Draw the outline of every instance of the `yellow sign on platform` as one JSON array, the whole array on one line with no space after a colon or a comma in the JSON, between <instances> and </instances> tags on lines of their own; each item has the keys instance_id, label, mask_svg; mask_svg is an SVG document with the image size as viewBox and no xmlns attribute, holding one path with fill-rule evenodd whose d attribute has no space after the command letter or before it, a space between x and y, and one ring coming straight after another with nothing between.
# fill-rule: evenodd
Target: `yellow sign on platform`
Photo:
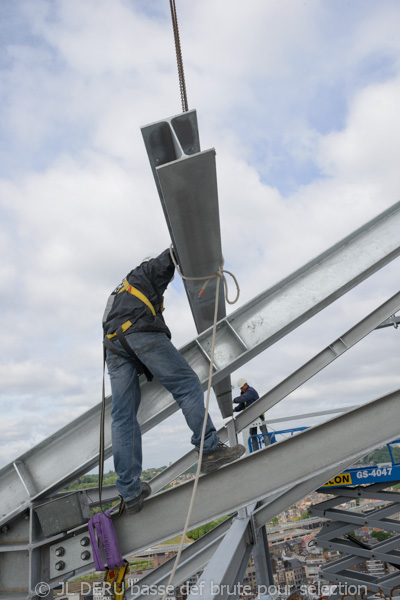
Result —
<instances>
[{"instance_id":1,"label":"yellow sign on platform","mask_svg":"<svg viewBox=\"0 0 400 600\"><path fill-rule=\"evenodd\" d=\"M326 487L344 485L351 485L352 483L352 478L350 473L341 473L330 480L324 485L321 487Z\"/></svg>"}]
</instances>

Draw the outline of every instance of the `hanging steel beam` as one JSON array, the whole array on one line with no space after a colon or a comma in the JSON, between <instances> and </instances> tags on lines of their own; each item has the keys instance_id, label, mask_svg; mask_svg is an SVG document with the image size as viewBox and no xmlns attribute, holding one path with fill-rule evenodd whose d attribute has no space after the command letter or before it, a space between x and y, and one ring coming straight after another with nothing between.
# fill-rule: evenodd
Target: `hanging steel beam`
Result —
<instances>
[{"instance_id":1,"label":"hanging steel beam","mask_svg":"<svg viewBox=\"0 0 400 600\"><path fill-rule=\"evenodd\" d=\"M217 183L215 159L215 149L201 152L196 111L192 111L164 119L141 128L142 134L172 242L183 273L186 277L207 277L215 272L223 263L220 229ZM199 293L205 281L183 280L197 329L199 333L212 326L214 315L215 281L208 285L214 293L208 293L199 298ZM219 320L225 316L225 300L222 285L221 290Z\"/></svg>"},{"instance_id":2,"label":"hanging steel beam","mask_svg":"<svg viewBox=\"0 0 400 600\"><path fill-rule=\"evenodd\" d=\"M143 127L141 130L158 192L173 245L182 273L186 277L183 281L198 334L204 331L213 324L216 287L216 278L212 279L208 284L204 294L199 295L205 281L191 278L208 277L217 271L223 262L219 214L215 150L201 152L196 111L192 110ZM214 389L222 417L232 416L232 403L231 382L229 375L215 385ZM221 284L219 291L218 320L224 319L226 312L224 288Z\"/></svg>"}]
</instances>

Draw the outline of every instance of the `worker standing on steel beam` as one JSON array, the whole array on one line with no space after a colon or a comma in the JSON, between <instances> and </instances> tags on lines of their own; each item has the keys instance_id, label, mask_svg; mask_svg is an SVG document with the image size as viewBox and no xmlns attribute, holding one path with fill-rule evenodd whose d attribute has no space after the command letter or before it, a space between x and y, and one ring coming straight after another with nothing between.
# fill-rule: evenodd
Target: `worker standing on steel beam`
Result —
<instances>
[{"instance_id":1,"label":"worker standing on steel beam","mask_svg":"<svg viewBox=\"0 0 400 600\"><path fill-rule=\"evenodd\" d=\"M252 404L259 399L259 394L254 388L248 385L246 378L241 378L236 382L241 392L239 396L233 399L234 407L232 412L240 412ZM257 420L250 425L249 430L251 440L252 450L259 450L259 445L257 437L257 427L259 426L262 433L265 445L269 445L270 443L266 425L264 424L265 419L264 414L261 414Z\"/></svg>"},{"instance_id":2,"label":"worker standing on steel beam","mask_svg":"<svg viewBox=\"0 0 400 600\"><path fill-rule=\"evenodd\" d=\"M171 393L181 409L192 434L191 443L199 450L205 414L204 395L198 376L171 342L171 334L163 318L163 294L174 276L175 268L169 248L156 257L146 257L110 295L103 318L105 355L111 384L113 406L112 411L112 444L115 469L118 475L116 486L123 499L128 514L134 514L142 510L144 499L152 493L149 484L140 480L142 469L142 444L140 427L136 418L141 399L138 375L144 373L149 381L154 377ZM201 470L208 473L239 458L246 449L240 444L230 447L219 441L214 425L208 415L205 433Z\"/></svg>"}]
</instances>

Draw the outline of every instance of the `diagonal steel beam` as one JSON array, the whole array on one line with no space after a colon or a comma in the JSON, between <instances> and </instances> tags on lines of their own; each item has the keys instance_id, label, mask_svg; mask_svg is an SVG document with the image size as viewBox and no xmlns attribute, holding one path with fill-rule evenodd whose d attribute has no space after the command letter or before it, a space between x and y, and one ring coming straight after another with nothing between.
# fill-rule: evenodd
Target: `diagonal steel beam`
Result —
<instances>
[{"instance_id":1,"label":"diagonal steel beam","mask_svg":"<svg viewBox=\"0 0 400 600\"><path fill-rule=\"evenodd\" d=\"M192 528L267 497L276 495L318 476L324 478L333 471L339 472L345 467L378 446L395 438L400 430L400 415L398 410L399 390L286 440L272 445L216 472L200 478L191 521L188 527ZM190 500L193 483L189 482L149 498L138 519L124 515L116 521L115 526L122 553L126 555L139 552L159 541L172 538L181 531ZM54 565L57 559L50 546L50 571L52 583L62 575L70 575L83 566L76 556L73 563L66 561L65 570L54 572ZM71 538L66 542L79 544L79 538ZM317 446L319 453L314 451Z\"/></svg>"},{"instance_id":2,"label":"diagonal steel beam","mask_svg":"<svg viewBox=\"0 0 400 600\"><path fill-rule=\"evenodd\" d=\"M231 526L233 517L230 517L183 550L172 584L174 588L188 580L193 574L203 569L210 560ZM126 600L138 600L142 598L147 598L151 595L152 600L156 600L162 597L164 592L167 587L170 575L175 561L175 557L172 558L141 579L137 586L126 593Z\"/></svg>"},{"instance_id":3,"label":"diagonal steel beam","mask_svg":"<svg viewBox=\"0 0 400 600\"><path fill-rule=\"evenodd\" d=\"M400 253L400 202L389 209L319 257L249 303L219 322L216 342L214 383L222 380L229 373L255 356L394 258ZM97 464L98 458L98 424L100 420L100 405L98 405L0 471L0 523L27 508L32 500L56 490ZM144 433L179 409L171 396L158 382L142 383L142 401L138 417ZM210 329L181 349L181 353L198 374L205 388L208 374L211 334ZM111 397L106 404L106 423L105 456L111 456ZM342 344L339 340L331 349L339 355ZM260 406L255 403L246 411L249 417L253 410L259 410Z\"/></svg>"},{"instance_id":4,"label":"diagonal steel beam","mask_svg":"<svg viewBox=\"0 0 400 600\"><path fill-rule=\"evenodd\" d=\"M241 585L249 560L252 549L256 541L255 532L252 527L251 514L240 518L235 518L230 529L219 546L212 560L208 564L194 588L188 596L188 600L194 600L200 595L203 600L212 600L216 598L223 600L230 598L237 598L240 594Z\"/></svg>"},{"instance_id":5,"label":"diagonal steel beam","mask_svg":"<svg viewBox=\"0 0 400 600\"><path fill-rule=\"evenodd\" d=\"M396 307L400 307L400 292L399 292L338 338L267 393L236 417L234 425L236 433L240 432L257 418L261 414L266 412L315 375L376 329L377 325L383 321ZM152 480L152 488L156 491L161 489L180 474L192 466L198 460L196 451L190 451ZM228 432L224 426L217 432L222 441L228 441ZM322 411L318 413L311 413L310 416L325 415L332 411ZM266 423L272 423L267 416ZM349 410L355 407L349 407L345 410Z\"/></svg>"}]
</instances>

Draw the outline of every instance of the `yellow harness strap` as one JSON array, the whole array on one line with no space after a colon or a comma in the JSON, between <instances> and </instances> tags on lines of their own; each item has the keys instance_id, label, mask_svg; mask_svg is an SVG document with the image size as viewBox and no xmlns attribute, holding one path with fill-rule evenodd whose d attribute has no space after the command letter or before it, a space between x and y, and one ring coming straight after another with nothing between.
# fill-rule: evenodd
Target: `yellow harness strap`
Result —
<instances>
[{"instance_id":1,"label":"yellow harness strap","mask_svg":"<svg viewBox=\"0 0 400 600\"><path fill-rule=\"evenodd\" d=\"M156 316L156 312L153 306L147 297L139 290L133 286L125 279L121 288L118 292L119 295L122 291L126 291L137 297L140 300L149 308L153 316ZM122 331L124 332L131 327L132 323L131 321L127 321L121 325ZM110 339L116 336L116 332L112 334L108 334L106 337Z\"/></svg>"},{"instance_id":2,"label":"yellow harness strap","mask_svg":"<svg viewBox=\"0 0 400 600\"><path fill-rule=\"evenodd\" d=\"M129 284L129 282L125 279L123 283L123 287L119 290L118 294L124 291L126 291L137 297L150 309L153 316L155 316L156 312L153 306L147 297L135 287Z\"/></svg>"}]
</instances>

